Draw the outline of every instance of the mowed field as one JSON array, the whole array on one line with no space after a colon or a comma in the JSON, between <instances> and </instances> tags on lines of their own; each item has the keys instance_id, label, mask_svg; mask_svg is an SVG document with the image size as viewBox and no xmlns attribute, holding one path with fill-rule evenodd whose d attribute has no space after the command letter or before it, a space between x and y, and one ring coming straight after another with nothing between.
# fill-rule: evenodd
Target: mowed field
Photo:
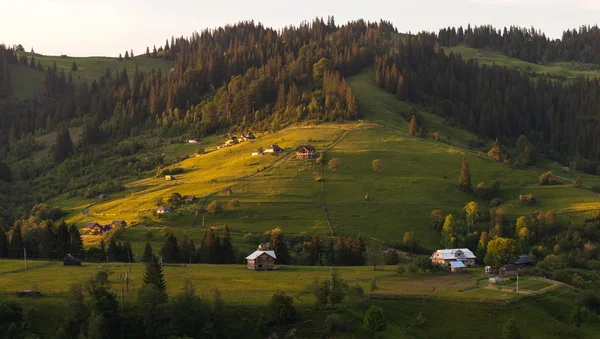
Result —
<instances>
[{"instance_id":1,"label":"mowed field","mask_svg":"<svg viewBox=\"0 0 600 339\"><path fill-rule=\"evenodd\" d=\"M175 65L173 61L164 60L162 57L156 58L141 56L120 61L116 58L104 57L73 57L47 56L39 54L34 54L35 61L39 60L45 71L56 63L58 71L64 69L66 75L72 73L73 81L77 84L86 81L90 86L93 80L97 80L105 74L108 68L114 77L117 71L120 72L125 68L128 74L130 81L132 81L136 66L142 71L149 72L153 70L165 73ZM45 90L44 82L45 80L45 72L38 71L27 66L16 64L10 64L10 69L14 91L14 95L20 98L24 98L36 94L42 94ZM74 61L77 65L77 71L70 71ZM25 53L29 61L32 53Z\"/></svg>"},{"instance_id":2,"label":"mowed field","mask_svg":"<svg viewBox=\"0 0 600 339\"><path fill-rule=\"evenodd\" d=\"M567 217L583 218L600 206L600 197L588 190L575 188L568 185L576 173L569 173L564 185L542 186L537 185L539 173L548 169L545 164L526 170L515 170L487 158L486 154L466 148L467 141L475 136L461 129L444 125L442 119L430 113L419 111L425 117L431 132L439 131L441 140L408 136L408 124L400 112L418 111L417 107L399 101L374 85L372 69L348 79L356 94L364 120L345 124L298 125L226 148L188 159L173 166L182 168L185 172L172 181L166 181L164 177L144 179L127 184L127 189L102 201L76 199L65 202L64 207L71 210L67 221L81 226L90 221L105 223L119 219L125 219L130 225L123 234L123 239L131 241L136 255L141 255L149 230L154 236L149 240L155 249L163 245L159 230L165 226L172 227L178 237L185 232L198 244L201 240L205 227L214 227L218 235L226 222L231 229L235 247L242 253L253 250L257 244L243 241L246 233L261 234L278 226L287 235L302 233L324 235L360 235L384 240L391 243L401 240L404 232L415 231L422 245L432 250L439 246L439 234L429 229L429 217L432 210L441 209L446 213L459 213L467 202L475 200L484 208L488 202L478 200L476 195L459 192L456 188L462 154L468 158L473 184L501 179L500 196L504 203L501 207L513 218L540 210L552 210ZM198 197L197 201L160 218L153 217L157 196L166 199L175 192ZM323 169L313 161L294 159L296 145L313 144L325 157ZM213 200L219 200L225 210L217 217L194 215ZM253 157L251 153L260 147L277 144L285 150L278 156ZM534 206L520 205L519 194L534 194L540 202ZM169 153L189 153L189 144L169 144ZM327 169L327 162L333 158L340 159L340 167L336 172ZM384 169L382 173L374 173L371 162L381 158ZM228 208L228 202L235 198L241 201L240 209ZM85 237L88 244L99 241L99 237ZM322 198L327 212L327 219L322 206ZM324 180L322 193L319 178ZM370 198L367 202L364 198L367 193Z\"/></svg>"},{"instance_id":3,"label":"mowed field","mask_svg":"<svg viewBox=\"0 0 600 339\"><path fill-rule=\"evenodd\" d=\"M511 68L516 67L528 72L534 72L538 74L547 74L553 76L557 76L564 77L568 79L573 79L580 76L589 77L595 77L600 76L600 69L597 65L574 62L557 62L546 64L537 64L524 61L506 56L500 52L487 49L482 49L470 48L463 45L452 47L444 47L446 53L452 52L461 55L466 58L472 58L483 64L503 66ZM478 53L482 55L479 58L477 55Z\"/></svg>"},{"instance_id":4,"label":"mowed field","mask_svg":"<svg viewBox=\"0 0 600 339\"><path fill-rule=\"evenodd\" d=\"M327 314L337 313L353 325L353 334L358 338L372 337L361 326L366 310L373 304L382 307L387 317L388 325L384 331L378 333L379 338L407 338L472 337L476 333L485 333L485 337L499 338L502 326L509 318L516 318L522 336L528 338L560 338L570 333L569 312L574 307L577 291L569 287L561 287L550 281L521 279L519 296L514 293L513 282L507 281L501 288L489 285L481 268L470 269L464 274L442 274L408 277L399 277L392 266L388 266L382 271L375 271L370 267L338 267L339 276L351 285L360 284L368 297L360 304L348 307L345 302L337 309L314 313L312 296L307 291L314 278L326 280L330 273L328 267L284 266L269 272L256 272L248 270L244 265L178 265L163 267L169 295L173 297L182 290L185 280L190 279L195 285L197 294L211 303L216 289L220 291L223 302L232 313L257 312L263 309L275 292L283 292L292 297L299 312L301 327L299 336L304 337L313 332L320 333ZM144 272L144 264L101 264L85 263L80 267L65 267L59 262L29 261L27 271L23 271L23 261L0 260L0 300L15 301L44 311L45 316L40 320L46 335L52 337L63 319L64 307L69 288L73 283L84 282L98 270L108 269L112 273L109 277L114 292L119 296L123 293L125 303L134 303ZM15 291L38 287L44 296L34 299L15 298ZM584 326L578 330L583 337L593 336L599 328ZM130 278L129 292L125 292L125 271ZM369 287L374 278L378 288L372 292ZM456 325L458 313L462 320Z\"/></svg>"}]
</instances>

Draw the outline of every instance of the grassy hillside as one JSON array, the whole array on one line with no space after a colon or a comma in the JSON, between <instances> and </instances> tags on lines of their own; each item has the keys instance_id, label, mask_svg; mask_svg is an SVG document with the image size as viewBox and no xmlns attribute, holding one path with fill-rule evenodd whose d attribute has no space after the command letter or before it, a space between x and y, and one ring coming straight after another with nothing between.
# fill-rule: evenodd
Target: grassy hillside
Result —
<instances>
[{"instance_id":1,"label":"grassy hillside","mask_svg":"<svg viewBox=\"0 0 600 339\"><path fill-rule=\"evenodd\" d=\"M463 45L453 47L445 47L444 49L447 53L452 52L459 54L467 58L472 58L483 64L504 66L509 67L516 67L528 72L534 72L538 74L547 74L553 76L557 76L564 77L568 79L572 79L581 76L587 77L591 76L596 77L600 75L600 67L597 65L572 62L560 62L550 63L546 65L531 63L506 56L499 52L487 49L480 49L470 48Z\"/></svg>"},{"instance_id":2,"label":"grassy hillside","mask_svg":"<svg viewBox=\"0 0 600 339\"><path fill-rule=\"evenodd\" d=\"M326 235L332 234L361 235L396 242L408 231L415 231L424 246L433 249L439 245L439 234L429 229L429 215L433 209L441 209L446 213L458 214L468 201L478 200L475 195L461 193L456 190L461 154L466 154L471 169L473 185L495 179L502 180L501 194L505 211L512 217L550 208L569 216L584 217L593 209L600 207L600 199L593 192L564 185L544 187L537 185L539 173L548 169L544 166L525 170L514 170L502 164L490 161L484 153L466 148L467 142L476 136L459 128L446 125L441 118L397 99L374 85L372 71L368 70L348 80L356 94L364 120L350 124L299 125L243 143L186 160L176 165L185 171L173 181L165 181L164 177L149 178L129 183L126 190L103 201L73 199L59 202L71 212L67 221L81 226L89 221L108 222L115 219L125 219L132 226L125 230L122 238L132 241L136 254L141 255L148 231L153 232L152 245L156 248L161 246L160 228L171 226L179 237L185 232L197 243L202 239L202 214L195 218L195 212L213 199L220 201L225 211L217 217L204 216L204 226L220 230L226 222L232 230L235 246L242 253L252 250L257 243L242 240L246 233L260 234L278 226L288 235L302 233ZM198 202L184 206L180 210L160 218L151 215L156 208L155 198L162 197L165 201L173 192L200 197ZM440 133L440 139L410 137L407 132L408 124L401 113L419 111L425 118L430 131ZM292 156L296 145L311 143L326 156L324 170L313 161L297 160ZM266 148L275 142L285 149L283 155L254 157L250 153L260 147ZM540 203L536 206L522 206L517 196L529 193L536 195ZM169 144L167 152L183 154L190 152L190 144ZM373 173L371 166L373 159L381 159L385 167L382 173ZM334 157L340 159L340 169L334 173L325 164ZM227 204L233 198L241 199L240 209L230 209ZM98 242L100 237L86 236L86 243ZM223 194L224 188L232 188L232 195ZM325 179L322 193L319 178ZM225 141L223 137L208 142ZM327 217L322 207L321 198L325 205ZM370 201L363 199L368 193Z\"/></svg>"},{"instance_id":3,"label":"grassy hillside","mask_svg":"<svg viewBox=\"0 0 600 339\"><path fill-rule=\"evenodd\" d=\"M73 80L76 84L86 81L91 84L93 80L98 80L109 69L113 76L119 71L126 69L130 80L132 80L136 65L142 71L148 72L153 69L165 73L174 65L174 61L168 61L162 58L150 58L143 56L139 56L125 60L120 61L116 58L102 57L71 57L49 56L38 54L34 54L35 61L39 60L45 71L56 63L58 70L64 69L66 74L70 73L73 62L77 64L77 71L72 72ZM36 94L44 93L45 72L35 70L27 66L11 64L10 69L14 87L14 95L21 98ZM31 57L31 53L25 53L29 60Z\"/></svg>"}]
</instances>

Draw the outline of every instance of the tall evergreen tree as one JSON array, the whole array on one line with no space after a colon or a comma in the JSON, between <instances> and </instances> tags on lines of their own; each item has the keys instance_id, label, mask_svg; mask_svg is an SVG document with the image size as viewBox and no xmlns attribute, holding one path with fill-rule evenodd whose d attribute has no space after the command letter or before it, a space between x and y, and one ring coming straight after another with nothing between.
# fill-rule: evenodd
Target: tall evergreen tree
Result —
<instances>
[{"instance_id":1,"label":"tall evergreen tree","mask_svg":"<svg viewBox=\"0 0 600 339\"><path fill-rule=\"evenodd\" d=\"M5 230L3 229L5 228L0 225L0 258L7 258L9 254L9 247L7 236Z\"/></svg>"},{"instance_id":2,"label":"tall evergreen tree","mask_svg":"<svg viewBox=\"0 0 600 339\"><path fill-rule=\"evenodd\" d=\"M84 251L83 242L81 235L78 228L74 225L71 225L69 228L70 242L69 240L70 247L68 253L69 253L80 258L84 255Z\"/></svg>"},{"instance_id":3,"label":"tall evergreen tree","mask_svg":"<svg viewBox=\"0 0 600 339\"><path fill-rule=\"evenodd\" d=\"M144 249L144 252L142 260L143 262L148 263L151 261L153 254L152 246L151 245L149 242L147 242Z\"/></svg>"},{"instance_id":4,"label":"tall evergreen tree","mask_svg":"<svg viewBox=\"0 0 600 339\"><path fill-rule=\"evenodd\" d=\"M146 270L144 275L143 280L144 285L151 285L157 288L166 301L168 297L163 271L157 256L152 255L151 259L146 265Z\"/></svg>"},{"instance_id":5,"label":"tall evergreen tree","mask_svg":"<svg viewBox=\"0 0 600 339\"><path fill-rule=\"evenodd\" d=\"M413 114L410 121L409 126L409 134L412 136L416 136L418 131L418 128L416 118L414 114Z\"/></svg>"},{"instance_id":6,"label":"tall evergreen tree","mask_svg":"<svg viewBox=\"0 0 600 339\"><path fill-rule=\"evenodd\" d=\"M284 238L283 232L278 228L274 228L271 232L270 244L275 252L276 256L276 261L280 264L288 264L292 261Z\"/></svg>"},{"instance_id":7,"label":"tall evergreen tree","mask_svg":"<svg viewBox=\"0 0 600 339\"><path fill-rule=\"evenodd\" d=\"M17 223L13 228L9 246L10 248L9 254L11 258L22 258L23 254L24 244L22 236L22 232L20 223Z\"/></svg>"},{"instance_id":8,"label":"tall evergreen tree","mask_svg":"<svg viewBox=\"0 0 600 339\"><path fill-rule=\"evenodd\" d=\"M74 60L71 67L71 71L77 71L78 69L78 67L75 61Z\"/></svg>"},{"instance_id":9,"label":"tall evergreen tree","mask_svg":"<svg viewBox=\"0 0 600 339\"><path fill-rule=\"evenodd\" d=\"M225 224L224 229L223 238L221 244L221 262L226 264L230 264L234 262L235 258L234 256L234 252L233 248L232 241L228 224Z\"/></svg>"},{"instance_id":10,"label":"tall evergreen tree","mask_svg":"<svg viewBox=\"0 0 600 339\"><path fill-rule=\"evenodd\" d=\"M470 192L472 191L471 180L471 176L468 163L467 164L466 156L463 155L462 158L461 168L458 183L458 189L461 191L466 192Z\"/></svg>"},{"instance_id":11,"label":"tall evergreen tree","mask_svg":"<svg viewBox=\"0 0 600 339\"><path fill-rule=\"evenodd\" d=\"M69 253L71 246L71 238L68 227L64 220L61 221L56 231L57 249L59 252L59 256L63 256Z\"/></svg>"},{"instance_id":12,"label":"tall evergreen tree","mask_svg":"<svg viewBox=\"0 0 600 339\"><path fill-rule=\"evenodd\" d=\"M160 251L160 254L164 262L175 263L181 261L180 254L180 249L178 244L177 239L172 232L168 232L165 236L165 242Z\"/></svg>"},{"instance_id":13,"label":"tall evergreen tree","mask_svg":"<svg viewBox=\"0 0 600 339\"><path fill-rule=\"evenodd\" d=\"M64 127L59 129L56 140L56 144L54 146L54 155L56 163L60 163L67 159L73 152L73 145L71 137L68 128Z\"/></svg>"}]
</instances>

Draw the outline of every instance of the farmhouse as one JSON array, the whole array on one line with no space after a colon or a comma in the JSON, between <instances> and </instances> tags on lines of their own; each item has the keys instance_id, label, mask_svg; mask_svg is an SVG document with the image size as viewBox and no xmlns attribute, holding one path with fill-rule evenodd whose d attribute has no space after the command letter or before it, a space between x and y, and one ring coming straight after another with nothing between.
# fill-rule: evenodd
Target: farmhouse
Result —
<instances>
[{"instance_id":1,"label":"farmhouse","mask_svg":"<svg viewBox=\"0 0 600 339\"><path fill-rule=\"evenodd\" d=\"M278 154L279 153L283 151L284 150L277 145L278 144L272 144L274 145L270 145L266 150L265 148L264 153Z\"/></svg>"},{"instance_id":2,"label":"farmhouse","mask_svg":"<svg viewBox=\"0 0 600 339\"><path fill-rule=\"evenodd\" d=\"M276 258L275 251L264 251L258 250L246 257L248 269L253 270L274 270L274 261Z\"/></svg>"},{"instance_id":3,"label":"farmhouse","mask_svg":"<svg viewBox=\"0 0 600 339\"><path fill-rule=\"evenodd\" d=\"M188 196L184 196L185 201L188 202L192 202L196 200L196 197L193 195L186 195Z\"/></svg>"},{"instance_id":4,"label":"farmhouse","mask_svg":"<svg viewBox=\"0 0 600 339\"><path fill-rule=\"evenodd\" d=\"M499 271L499 276L501 277L505 277L516 276L517 274L518 267L516 265L512 264L505 264Z\"/></svg>"},{"instance_id":5,"label":"farmhouse","mask_svg":"<svg viewBox=\"0 0 600 339\"><path fill-rule=\"evenodd\" d=\"M520 268L525 267L529 267L533 266L533 262L531 258L528 255L524 254L523 255L519 255L517 259L514 263L518 267Z\"/></svg>"},{"instance_id":6,"label":"farmhouse","mask_svg":"<svg viewBox=\"0 0 600 339\"><path fill-rule=\"evenodd\" d=\"M175 179L175 176L173 175L165 175L165 180L170 181Z\"/></svg>"},{"instance_id":7,"label":"farmhouse","mask_svg":"<svg viewBox=\"0 0 600 339\"><path fill-rule=\"evenodd\" d=\"M193 144L199 144L201 141L197 138L193 138L191 139L190 140L189 138L188 143Z\"/></svg>"},{"instance_id":8,"label":"farmhouse","mask_svg":"<svg viewBox=\"0 0 600 339\"><path fill-rule=\"evenodd\" d=\"M99 223L95 222L89 222L85 224L85 228L92 230L92 229L101 227L101 225Z\"/></svg>"},{"instance_id":9,"label":"farmhouse","mask_svg":"<svg viewBox=\"0 0 600 339\"><path fill-rule=\"evenodd\" d=\"M256 139L255 138L255 136L249 131L246 132L241 135L241 139L244 140Z\"/></svg>"},{"instance_id":10,"label":"farmhouse","mask_svg":"<svg viewBox=\"0 0 600 339\"><path fill-rule=\"evenodd\" d=\"M230 139L225 142L226 147L227 146L231 146L238 143L239 142L237 137L233 136L231 137L230 138Z\"/></svg>"},{"instance_id":11,"label":"farmhouse","mask_svg":"<svg viewBox=\"0 0 600 339\"><path fill-rule=\"evenodd\" d=\"M264 154L263 150L262 149L258 149L256 152L252 152L252 156L263 156Z\"/></svg>"},{"instance_id":12,"label":"farmhouse","mask_svg":"<svg viewBox=\"0 0 600 339\"><path fill-rule=\"evenodd\" d=\"M173 210L167 206L161 206L157 208L156 213L158 214L162 214L169 213Z\"/></svg>"},{"instance_id":13,"label":"farmhouse","mask_svg":"<svg viewBox=\"0 0 600 339\"><path fill-rule=\"evenodd\" d=\"M115 220L111 222L111 225L114 226L121 226L125 228L127 225L126 221L122 220Z\"/></svg>"},{"instance_id":14,"label":"farmhouse","mask_svg":"<svg viewBox=\"0 0 600 339\"><path fill-rule=\"evenodd\" d=\"M469 249L465 248L459 249L448 249L438 250L432 254L430 258L434 264L441 264L450 266L450 263L458 261L462 262L462 264L466 266L470 266L475 265L476 261L476 257Z\"/></svg>"},{"instance_id":15,"label":"farmhouse","mask_svg":"<svg viewBox=\"0 0 600 339\"><path fill-rule=\"evenodd\" d=\"M105 199L107 196L105 194L101 194L97 196L96 199L101 200Z\"/></svg>"},{"instance_id":16,"label":"farmhouse","mask_svg":"<svg viewBox=\"0 0 600 339\"><path fill-rule=\"evenodd\" d=\"M296 158L299 159L307 159L314 158L316 154L316 148L311 145L301 145L296 148Z\"/></svg>"},{"instance_id":17,"label":"farmhouse","mask_svg":"<svg viewBox=\"0 0 600 339\"><path fill-rule=\"evenodd\" d=\"M570 168L568 167L561 167L562 172L565 173L569 172L570 170Z\"/></svg>"}]
</instances>

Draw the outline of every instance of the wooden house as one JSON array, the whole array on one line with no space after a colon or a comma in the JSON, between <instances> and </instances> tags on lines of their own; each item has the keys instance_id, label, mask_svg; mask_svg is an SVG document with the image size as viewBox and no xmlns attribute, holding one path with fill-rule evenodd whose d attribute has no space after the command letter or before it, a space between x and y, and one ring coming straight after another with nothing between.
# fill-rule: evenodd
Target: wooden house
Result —
<instances>
[{"instance_id":1,"label":"wooden house","mask_svg":"<svg viewBox=\"0 0 600 339\"><path fill-rule=\"evenodd\" d=\"M258 149L256 152L252 152L252 156L262 156L264 155L264 151L262 149Z\"/></svg>"},{"instance_id":2,"label":"wooden house","mask_svg":"<svg viewBox=\"0 0 600 339\"><path fill-rule=\"evenodd\" d=\"M99 228L101 225L97 222L89 222L85 224L85 228L89 229L91 230L95 228Z\"/></svg>"},{"instance_id":3,"label":"wooden house","mask_svg":"<svg viewBox=\"0 0 600 339\"><path fill-rule=\"evenodd\" d=\"M186 195L188 196L184 196L184 200L187 202L194 202L196 199L197 198L193 195Z\"/></svg>"},{"instance_id":4,"label":"wooden house","mask_svg":"<svg viewBox=\"0 0 600 339\"><path fill-rule=\"evenodd\" d=\"M512 264L505 264L499 271L499 276L502 277L507 277L516 276L517 274L518 267L516 265Z\"/></svg>"},{"instance_id":5,"label":"wooden house","mask_svg":"<svg viewBox=\"0 0 600 339\"><path fill-rule=\"evenodd\" d=\"M272 144L274 145L271 145L263 151L265 152L263 153L277 154L283 151L283 149L276 144Z\"/></svg>"},{"instance_id":6,"label":"wooden house","mask_svg":"<svg viewBox=\"0 0 600 339\"><path fill-rule=\"evenodd\" d=\"M255 139L255 136L249 131L246 132L241 135L241 139L244 140L248 140Z\"/></svg>"},{"instance_id":7,"label":"wooden house","mask_svg":"<svg viewBox=\"0 0 600 339\"><path fill-rule=\"evenodd\" d=\"M115 220L111 222L111 226L120 226L124 228L127 227L127 223L123 220Z\"/></svg>"},{"instance_id":8,"label":"wooden house","mask_svg":"<svg viewBox=\"0 0 600 339\"><path fill-rule=\"evenodd\" d=\"M519 255L517 259L514 263L518 267L520 268L525 267L529 267L533 266L533 262L531 258L528 255L524 254L523 255Z\"/></svg>"},{"instance_id":9,"label":"wooden house","mask_svg":"<svg viewBox=\"0 0 600 339\"><path fill-rule=\"evenodd\" d=\"M311 159L316 157L316 148L311 145L301 145L296 148L296 158L299 159Z\"/></svg>"},{"instance_id":10,"label":"wooden house","mask_svg":"<svg viewBox=\"0 0 600 339\"><path fill-rule=\"evenodd\" d=\"M264 251L258 250L246 257L248 269L257 271L262 270L274 270L274 261L276 258L275 251Z\"/></svg>"},{"instance_id":11,"label":"wooden house","mask_svg":"<svg viewBox=\"0 0 600 339\"><path fill-rule=\"evenodd\" d=\"M106 199L107 196L105 194L101 194L97 196L96 199L101 200Z\"/></svg>"},{"instance_id":12,"label":"wooden house","mask_svg":"<svg viewBox=\"0 0 600 339\"><path fill-rule=\"evenodd\" d=\"M63 260L64 266L81 266L82 260L78 259L74 257L70 254L67 254L64 258Z\"/></svg>"},{"instance_id":13,"label":"wooden house","mask_svg":"<svg viewBox=\"0 0 600 339\"><path fill-rule=\"evenodd\" d=\"M157 214L161 214L170 213L172 210L167 206L161 206L157 208L156 212Z\"/></svg>"},{"instance_id":14,"label":"wooden house","mask_svg":"<svg viewBox=\"0 0 600 339\"><path fill-rule=\"evenodd\" d=\"M451 262L461 261L463 265L468 266L472 266L476 264L476 257L469 249L465 248L461 248L459 249L448 249L438 250L432 254L430 258L434 264L440 264L450 266Z\"/></svg>"}]
</instances>

